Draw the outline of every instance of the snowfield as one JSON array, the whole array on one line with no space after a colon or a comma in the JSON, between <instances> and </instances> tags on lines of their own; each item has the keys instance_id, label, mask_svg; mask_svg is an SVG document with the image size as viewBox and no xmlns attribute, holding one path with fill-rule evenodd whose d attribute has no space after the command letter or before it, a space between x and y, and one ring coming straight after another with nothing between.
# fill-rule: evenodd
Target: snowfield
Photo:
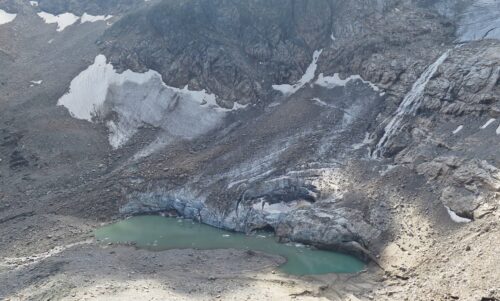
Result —
<instances>
[{"instance_id":1,"label":"snowfield","mask_svg":"<svg viewBox=\"0 0 500 301\"><path fill-rule=\"evenodd\" d=\"M38 13L38 16L43 19L46 24L52 24L57 23L57 31L60 32L79 21L80 21L80 24L86 23L90 22L91 23L99 21L104 21L108 20L114 16L110 15L98 15L96 16L85 13L80 17L71 13L63 13L58 15L54 15L43 11Z\"/></svg>"},{"instance_id":2,"label":"snowfield","mask_svg":"<svg viewBox=\"0 0 500 301\"><path fill-rule=\"evenodd\" d=\"M5 11L1 9L0 10L0 25L6 24L11 22L16 18L17 14L12 13L8 13Z\"/></svg>"},{"instance_id":3,"label":"snowfield","mask_svg":"<svg viewBox=\"0 0 500 301\"><path fill-rule=\"evenodd\" d=\"M74 118L90 121L106 121L110 133L109 142L115 148L122 146L145 124L160 128L172 136L191 139L216 127L220 122L227 112L245 107L236 103L232 109L220 107L217 103L215 95L208 93L204 90L198 91L189 90L187 86L182 89L168 86L163 82L161 76L158 72L151 70L144 73L138 73L128 70L122 73L117 73L111 64L107 63L105 55L98 55L92 65L82 72L71 82L69 92L59 99L58 105L66 107ZM110 120L106 118L112 113L116 113L117 119Z\"/></svg>"}]
</instances>

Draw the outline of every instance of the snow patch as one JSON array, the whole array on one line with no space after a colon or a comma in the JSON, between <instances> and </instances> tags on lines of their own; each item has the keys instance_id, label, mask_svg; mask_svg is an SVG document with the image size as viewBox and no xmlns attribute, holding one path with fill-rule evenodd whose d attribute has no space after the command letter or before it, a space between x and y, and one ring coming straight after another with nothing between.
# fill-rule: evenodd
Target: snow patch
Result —
<instances>
[{"instance_id":1,"label":"snow patch","mask_svg":"<svg viewBox=\"0 0 500 301\"><path fill-rule=\"evenodd\" d=\"M232 109L222 108L216 103L216 96L205 91L191 91L187 86L181 89L168 86L163 82L161 76L158 72L151 70L144 73L138 73L128 70L122 73L117 73L112 65L108 63L104 55L98 55L95 59L94 63L72 80L68 93L59 98L58 104L67 108L72 117L90 122L95 121L105 121L109 131L109 144L116 149L125 143L145 124L162 129L171 136L189 139L204 133L218 125L227 112L247 107L236 103ZM116 116L111 120L106 120L108 116Z\"/></svg>"},{"instance_id":2,"label":"snow patch","mask_svg":"<svg viewBox=\"0 0 500 301\"><path fill-rule=\"evenodd\" d=\"M302 88L305 85L310 82L314 79L317 66L317 62L323 50L316 50L313 54L313 59L310 65L309 65L301 79L296 83L292 85L289 84L273 85L272 86L273 89L281 92L284 96L288 96L292 95Z\"/></svg>"},{"instance_id":3,"label":"snow patch","mask_svg":"<svg viewBox=\"0 0 500 301\"><path fill-rule=\"evenodd\" d=\"M29 82L34 85L39 85L43 83L43 80L34 80Z\"/></svg>"},{"instance_id":4,"label":"snow patch","mask_svg":"<svg viewBox=\"0 0 500 301\"><path fill-rule=\"evenodd\" d=\"M488 120L484 125L479 128L481 129L485 129L497 119L492 118Z\"/></svg>"},{"instance_id":5,"label":"snow patch","mask_svg":"<svg viewBox=\"0 0 500 301\"><path fill-rule=\"evenodd\" d=\"M44 20L44 22L48 24L52 24L57 23L57 31L60 32L62 31L69 26L77 22L77 21L81 18L71 13L65 13L58 15L53 15L49 13L43 11L38 13L38 16Z\"/></svg>"},{"instance_id":6,"label":"snow patch","mask_svg":"<svg viewBox=\"0 0 500 301\"><path fill-rule=\"evenodd\" d=\"M447 206L445 206L446 209L450 217L454 222L459 223L467 223L473 221L470 219L466 218L458 216L458 215Z\"/></svg>"},{"instance_id":7,"label":"snow patch","mask_svg":"<svg viewBox=\"0 0 500 301\"><path fill-rule=\"evenodd\" d=\"M496 130L496 134L499 135L500 135L500 125Z\"/></svg>"},{"instance_id":8,"label":"snow patch","mask_svg":"<svg viewBox=\"0 0 500 301\"><path fill-rule=\"evenodd\" d=\"M58 33L62 31L67 27L72 25L79 21L80 21L80 25L81 24L89 22L91 23L99 21L104 21L108 20L114 16L110 15L96 15L96 16L85 13L80 17L68 12L63 14L55 15L42 11L37 15L42 18L46 22L44 23L50 24L57 23L58 27L57 28Z\"/></svg>"},{"instance_id":9,"label":"snow patch","mask_svg":"<svg viewBox=\"0 0 500 301\"><path fill-rule=\"evenodd\" d=\"M339 75L339 73L336 73L332 76L324 76L322 72L321 74L319 74L318 78L315 83L317 85L330 89L341 86L342 87L346 86L347 83L354 80L359 80L363 82L364 84L368 84L375 92L379 92L380 90L376 85L369 81L364 80L360 75L352 75L348 77L345 79L341 79Z\"/></svg>"},{"instance_id":10,"label":"snow patch","mask_svg":"<svg viewBox=\"0 0 500 301\"><path fill-rule=\"evenodd\" d=\"M91 22L91 23L99 21L105 21L113 17L112 15L99 15L95 16L85 13L84 13L81 18L81 23Z\"/></svg>"},{"instance_id":11,"label":"snow patch","mask_svg":"<svg viewBox=\"0 0 500 301\"><path fill-rule=\"evenodd\" d=\"M462 125L458 126L453 132L452 131L453 135L457 134L462 130L464 126Z\"/></svg>"},{"instance_id":12,"label":"snow patch","mask_svg":"<svg viewBox=\"0 0 500 301\"><path fill-rule=\"evenodd\" d=\"M12 13L8 13L5 11L1 9L0 10L0 25L6 24L11 22L16 18L17 14Z\"/></svg>"},{"instance_id":13,"label":"snow patch","mask_svg":"<svg viewBox=\"0 0 500 301\"><path fill-rule=\"evenodd\" d=\"M39 5L38 1L29 1L30 5L34 7L38 7Z\"/></svg>"}]
</instances>

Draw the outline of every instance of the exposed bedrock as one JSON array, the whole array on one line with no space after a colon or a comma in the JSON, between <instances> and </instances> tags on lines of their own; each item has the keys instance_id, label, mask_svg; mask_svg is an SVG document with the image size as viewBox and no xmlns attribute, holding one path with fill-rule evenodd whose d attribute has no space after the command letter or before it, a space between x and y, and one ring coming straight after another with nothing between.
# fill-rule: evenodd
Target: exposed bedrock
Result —
<instances>
[{"instance_id":1,"label":"exposed bedrock","mask_svg":"<svg viewBox=\"0 0 500 301\"><path fill-rule=\"evenodd\" d=\"M402 67L413 74L406 75L411 81L416 75L409 66L415 62L394 59L402 56L396 49L412 49L409 53L418 61L425 64L434 55L427 50L433 45L452 40L453 26L441 16L429 10L417 8L411 3L403 4L403 11L393 9L398 1L350 1L324 0L318 1L302 0L298 1L282 0L222 1L191 0L187 1L165 1L150 9L126 16L107 31L100 45L113 64L123 69L142 70L148 68L158 71L168 85L179 87L187 84L194 89L206 89L228 102L253 103L266 102L277 93L270 88L274 84L286 84L296 82L305 72L315 50L326 49L320 60L320 72L331 74L342 71L344 75L361 74L365 79L389 86L401 77ZM374 64L397 64L380 71L373 69Z\"/></svg>"}]
</instances>

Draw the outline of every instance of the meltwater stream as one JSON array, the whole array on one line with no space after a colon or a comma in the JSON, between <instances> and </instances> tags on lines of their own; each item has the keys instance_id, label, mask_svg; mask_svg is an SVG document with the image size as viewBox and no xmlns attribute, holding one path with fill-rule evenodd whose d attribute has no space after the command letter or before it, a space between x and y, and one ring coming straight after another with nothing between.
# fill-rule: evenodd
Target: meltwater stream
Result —
<instances>
[{"instance_id":1,"label":"meltwater stream","mask_svg":"<svg viewBox=\"0 0 500 301\"><path fill-rule=\"evenodd\" d=\"M215 249L241 249L259 251L270 254L280 255L286 258L287 262L280 267L281 272L294 275L306 275L336 273L353 273L361 271L364 267L364 263L349 255L314 249L293 244L279 244L272 235L248 235L226 231L185 219L169 218L158 216L138 216L97 229L94 236L100 241L118 243L134 242L137 247L155 251L174 249L200 249L204 250Z\"/></svg>"},{"instance_id":2,"label":"meltwater stream","mask_svg":"<svg viewBox=\"0 0 500 301\"><path fill-rule=\"evenodd\" d=\"M406 117L415 114L419 108L423 100L423 94L428 83L434 75L440 66L448 57L451 50L448 50L443 54L432 64L426 68L419 78L413 85L411 90L405 97L401 103L393 117L384 129L384 134L377 144L373 154L373 158L381 158L385 152L386 146L391 139L396 135L401 128Z\"/></svg>"}]
</instances>

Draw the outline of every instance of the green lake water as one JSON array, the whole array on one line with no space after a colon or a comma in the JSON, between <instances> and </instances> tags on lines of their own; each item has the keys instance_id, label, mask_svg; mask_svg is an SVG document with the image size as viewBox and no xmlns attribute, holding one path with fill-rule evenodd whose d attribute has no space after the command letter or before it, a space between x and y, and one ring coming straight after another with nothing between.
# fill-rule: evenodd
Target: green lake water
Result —
<instances>
[{"instance_id":1,"label":"green lake water","mask_svg":"<svg viewBox=\"0 0 500 301\"><path fill-rule=\"evenodd\" d=\"M198 249L202 250L219 249L240 249L257 251L284 256L288 261L278 268L283 272L294 275L306 275L336 273L353 273L361 271L364 267L363 262L351 256L339 253L314 249L296 244L281 244L276 241L273 235L248 235L226 231L185 219L169 218L158 216L137 216L101 228L95 231L95 236L99 241L117 243L134 242L137 247L155 251L174 249Z\"/></svg>"}]
</instances>

